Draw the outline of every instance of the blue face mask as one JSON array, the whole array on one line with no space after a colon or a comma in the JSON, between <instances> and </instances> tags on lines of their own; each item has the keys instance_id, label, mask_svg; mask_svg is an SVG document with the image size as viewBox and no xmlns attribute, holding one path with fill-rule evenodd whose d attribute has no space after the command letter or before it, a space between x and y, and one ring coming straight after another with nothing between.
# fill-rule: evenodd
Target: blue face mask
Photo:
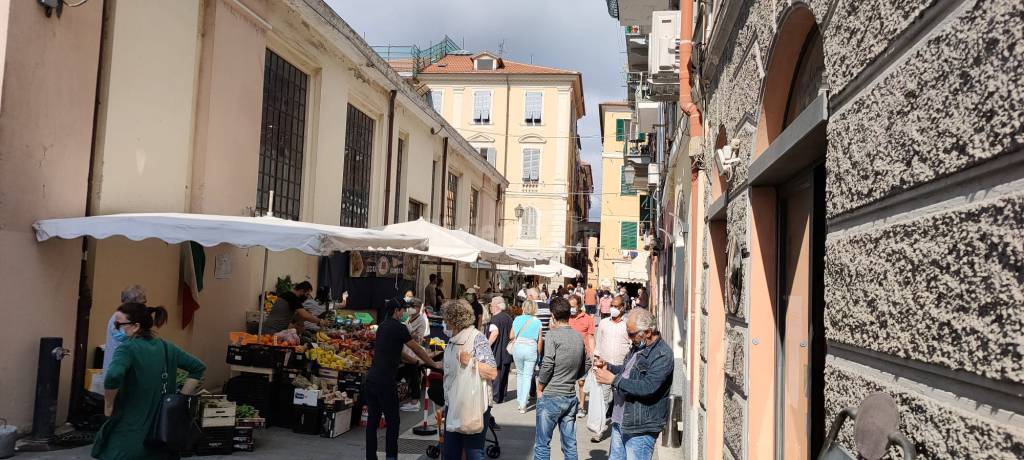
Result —
<instances>
[{"instance_id":1,"label":"blue face mask","mask_svg":"<svg viewBox=\"0 0 1024 460\"><path fill-rule=\"evenodd\" d=\"M112 337L115 341L119 343L123 343L130 338L121 328L115 328L112 332Z\"/></svg>"}]
</instances>

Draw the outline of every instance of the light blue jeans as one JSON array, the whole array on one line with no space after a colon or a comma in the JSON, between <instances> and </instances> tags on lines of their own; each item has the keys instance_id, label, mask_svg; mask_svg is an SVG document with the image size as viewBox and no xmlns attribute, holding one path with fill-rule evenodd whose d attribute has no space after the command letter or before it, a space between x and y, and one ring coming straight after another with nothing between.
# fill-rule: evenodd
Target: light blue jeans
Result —
<instances>
[{"instance_id":1,"label":"light blue jeans","mask_svg":"<svg viewBox=\"0 0 1024 460\"><path fill-rule=\"evenodd\" d=\"M515 363L517 374L516 397L519 409L525 409L528 403L531 385L538 354L538 350L536 345L530 345L519 343L515 343L513 350L513 358Z\"/></svg>"},{"instance_id":2,"label":"light blue jeans","mask_svg":"<svg viewBox=\"0 0 1024 460\"><path fill-rule=\"evenodd\" d=\"M550 456L550 443L557 425L560 435L562 452L565 460L577 460L577 452L575 423L578 409L578 400L576 395L550 395L544 394L537 403L536 416L536 427L534 460L548 460Z\"/></svg>"},{"instance_id":3,"label":"light blue jeans","mask_svg":"<svg viewBox=\"0 0 1024 460\"><path fill-rule=\"evenodd\" d=\"M612 423L612 432L610 444L609 460L651 460L654 450L657 433L632 435L628 434L622 434L619 423Z\"/></svg>"}]
</instances>

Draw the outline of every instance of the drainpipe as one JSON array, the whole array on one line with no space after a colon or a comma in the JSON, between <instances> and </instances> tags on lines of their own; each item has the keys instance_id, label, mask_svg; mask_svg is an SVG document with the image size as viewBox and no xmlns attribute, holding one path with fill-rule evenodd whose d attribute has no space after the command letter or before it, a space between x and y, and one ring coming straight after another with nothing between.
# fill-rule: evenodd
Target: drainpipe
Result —
<instances>
[{"instance_id":1,"label":"drainpipe","mask_svg":"<svg viewBox=\"0 0 1024 460\"><path fill-rule=\"evenodd\" d=\"M680 108L687 116L689 120L689 136L693 138L702 136L702 126L700 109L693 100L692 93L693 87L692 82L693 76L691 72L691 59L693 52L693 0L682 0L681 5L681 28L679 52L680 68L680 96L679 100Z\"/></svg>"},{"instance_id":2,"label":"drainpipe","mask_svg":"<svg viewBox=\"0 0 1024 460\"><path fill-rule=\"evenodd\" d=\"M439 225L443 227L445 222L445 213L446 207L445 202L446 200L447 180L448 173L447 172L448 144L448 137L443 137L443 144L442 167L440 174L442 175L441 180L440 206L439 204L440 212L440 216Z\"/></svg>"},{"instance_id":3,"label":"drainpipe","mask_svg":"<svg viewBox=\"0 0 1024 460\"><path fill-rule=\"evenodd\" d=\"M388 125L387 146L386 174L385 185L384 210L384 217L383 221L384 225L388 224L390 212L390 203L392 163L394 138L393 140L394 129L395 107L395 102L397 94L397 90L391 90L389 97Z\"/></svg>"}]
</instances>

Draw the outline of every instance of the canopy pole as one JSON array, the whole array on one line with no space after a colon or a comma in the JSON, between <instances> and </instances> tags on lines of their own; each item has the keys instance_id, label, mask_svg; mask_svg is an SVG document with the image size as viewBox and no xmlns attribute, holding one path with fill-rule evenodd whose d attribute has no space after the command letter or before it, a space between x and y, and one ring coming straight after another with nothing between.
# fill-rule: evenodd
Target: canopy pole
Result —
<instances>
[{"instance_id":1,"label":"canopy pole","mask_svg":"<svg viewBox=\"0 0 1024 460\"><path fill-rule=\"evenodd\" d=\"M264 320L265 320L266 312L264 306L266 298L266 278L269 254L269 249L264 248L264 256L261 283L261 290L259 303L260 319L258 331L258 336L262 336Z\"/></svg>"}]
</instances>

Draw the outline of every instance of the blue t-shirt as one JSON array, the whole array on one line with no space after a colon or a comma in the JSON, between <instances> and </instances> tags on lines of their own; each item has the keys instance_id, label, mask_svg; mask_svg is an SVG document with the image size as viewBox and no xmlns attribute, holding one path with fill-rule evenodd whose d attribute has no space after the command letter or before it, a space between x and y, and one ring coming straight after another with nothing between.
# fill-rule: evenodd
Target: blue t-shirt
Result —
<instances>
[{"instance_id":1,"label":"blue t-shirt","mask_svg":"<svg viewBox=\"0 0 1024 460\"><path fill-rule=\"evenodd\" d=\"M527 339L536 341L539 340L542 325L540 320L533 316L524 314L516 317L513 323L512 330L513 338L518 334L518 338L523 339ZM523 329L521 333L519 331Z\"/></svg>"}]
</instances>

